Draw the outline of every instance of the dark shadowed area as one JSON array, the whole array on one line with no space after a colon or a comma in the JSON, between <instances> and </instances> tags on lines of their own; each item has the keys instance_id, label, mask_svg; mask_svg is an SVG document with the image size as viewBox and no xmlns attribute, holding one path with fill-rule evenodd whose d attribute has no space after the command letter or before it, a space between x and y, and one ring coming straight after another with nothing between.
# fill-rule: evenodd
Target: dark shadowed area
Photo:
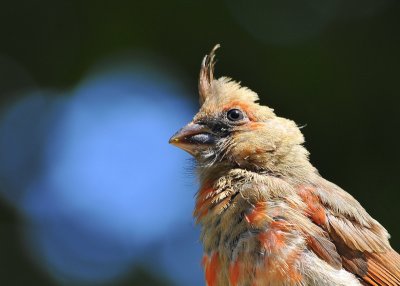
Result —
<instances>
[{"instance_id":1,"label":"dark shadowed area","mask_svg":"<svg viewBox=\"0 0 400 286\"><path fill-rule=\"evenodd\" d=\"M196 184L189 155L167 144L169 137L192 118L197 108L197 78L202 57L218 42L222 46L217 55L216 76L231 76L259 94L262 103L274 108L277 114L294 120L302 126L313 163L324 177L334 182L355 196L374 218L381 222L392 235L391 243L396 250L400 250L399 212L400 188L397 184L400 156L399 112L400 96L400 2L393 0L334 1L300 0L266 1L107 1L17 0L1 3L0 11L0 285L204 285L200 262L202 254L198 230L191 217Z\"/></svg>"}]
</instances>

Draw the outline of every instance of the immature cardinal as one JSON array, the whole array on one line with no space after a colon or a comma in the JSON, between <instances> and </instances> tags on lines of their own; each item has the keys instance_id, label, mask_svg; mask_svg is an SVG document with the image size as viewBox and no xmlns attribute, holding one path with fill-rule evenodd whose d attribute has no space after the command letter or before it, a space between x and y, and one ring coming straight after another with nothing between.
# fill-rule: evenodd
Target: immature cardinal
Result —
<instances>
[{"instance_id":1,"label":"immature cardinal","mask_svg":"<svg viewBox=\"0 0 400 286\"><path fill-rule=\"evenodd\" d=\"M206 284L210 286L322 285L400 285L400 255L393 250L388 241L389 235L385 228L369 215L353 197L339 187L321 177L309 161L308 152L303 145L304 137L293 121L276 116L272 109L257 104L258 97L256 93L225 77L214 79L213 72L216 46L202 62L199 81L200 109L191 122L172 137L169 142L192 154L197 161L200 187L196 197L194 216L202 227L201 239L204 246L204 256L202 262L204 268Z\"/></svg>"}]
</instances>

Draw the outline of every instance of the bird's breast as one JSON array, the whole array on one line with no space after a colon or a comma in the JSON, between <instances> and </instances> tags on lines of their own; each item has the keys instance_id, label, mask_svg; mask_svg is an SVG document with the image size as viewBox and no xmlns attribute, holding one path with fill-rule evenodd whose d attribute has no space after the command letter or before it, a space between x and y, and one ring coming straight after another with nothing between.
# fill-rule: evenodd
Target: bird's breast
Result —
<instances>
[{"instance_id":1,"label":"bird's breast","mask_svg":"<svg viewBox=\"0 0 400 286\"><path fill-rule=\"evenodd\" d=\"M290 221L286 212L290 207L285 200L278 197L271 196L269 201L267 194L248 197L246 190L252 187L248 179L239 176L219 178L217 181L204 183L197 196L194 215L202 226L201 238L204 248L204 257L202 262L208 286L227 285L237 286L244 285L276 285L288 280L294 282L285 285L295 285L301 282L302 276L299 271L299 258L304 250L304 239Z\"/></svg>"}]
</instances>

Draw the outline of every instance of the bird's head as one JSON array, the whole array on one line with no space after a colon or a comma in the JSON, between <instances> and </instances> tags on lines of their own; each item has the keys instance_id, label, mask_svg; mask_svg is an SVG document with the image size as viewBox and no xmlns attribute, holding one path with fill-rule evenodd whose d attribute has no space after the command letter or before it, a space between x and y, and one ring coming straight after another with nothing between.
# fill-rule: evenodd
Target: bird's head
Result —
<instances>
[{"instance_id":1,"label":"bird's head","mask_svg":"<svg viewBox=\"0 0 400 286\"><path fill-rule=\"evenodd\" d=\"M218 164L231 167L235 167L259 171L275 170L278 165L296 160L298 155L307 156L307 152L301 145L304 141L302 133L293 121L276 116L272 109L257 103L258 95L254 92L229 78L223 77L215 80L213 75L215 50L220 46L218 44L203 60L200 71L199 86L200 109L191 122L180 130L170 139L170 143L186 151L195 157L200 165L209 167Z\"/></svg>"}]
</instances>

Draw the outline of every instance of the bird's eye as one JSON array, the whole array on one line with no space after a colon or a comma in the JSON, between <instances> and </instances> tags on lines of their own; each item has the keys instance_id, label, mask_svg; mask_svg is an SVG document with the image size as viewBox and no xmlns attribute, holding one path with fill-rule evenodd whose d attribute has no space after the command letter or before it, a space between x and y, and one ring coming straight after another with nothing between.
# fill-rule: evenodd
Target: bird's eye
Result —
<instances>
[{"instance_id":1,"label":"bird's eye","mask_svg":"<svg viewBox=\"0 0 400 286\"><path fill-rule=\"evenodd\" d=\"M243 112L241 110L237 109L232 109L227 112L227 118L231 121L238 121L243 119L244 117Z\"/></svg>"}]
</instances>

